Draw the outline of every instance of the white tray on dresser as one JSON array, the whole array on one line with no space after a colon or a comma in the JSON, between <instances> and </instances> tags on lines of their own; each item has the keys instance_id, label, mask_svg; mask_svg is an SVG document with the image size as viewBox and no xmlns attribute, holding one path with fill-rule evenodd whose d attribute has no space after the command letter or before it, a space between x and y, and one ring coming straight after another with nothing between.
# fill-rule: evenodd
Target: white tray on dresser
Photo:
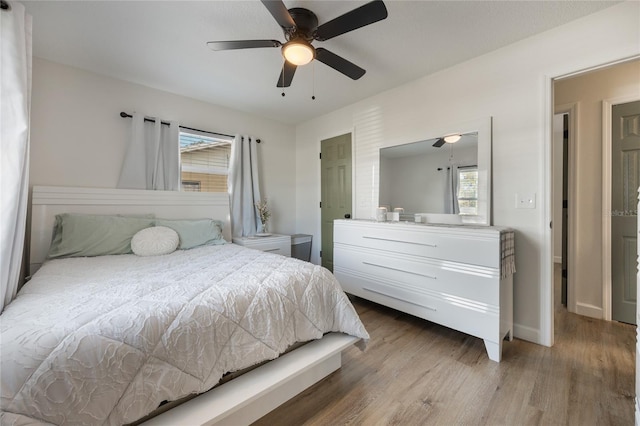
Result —
<instances>
[{"instance_id":1,"label":"white tray on dresser","mask_svg":"<svg viewBox=\"0 0 640 426\"><path fill-rule=\"evenodd\" d=\"M499 362L502 354L502 343L505 337L512 341L513 327L513 286L511 273L502 273L501 234L512 230L498 227L455 225L429 225L400 222L377 222L361 220L335 220L334 225L334 273L346 292L483 339L490 359Z\"/></svg>"}]
</instances>

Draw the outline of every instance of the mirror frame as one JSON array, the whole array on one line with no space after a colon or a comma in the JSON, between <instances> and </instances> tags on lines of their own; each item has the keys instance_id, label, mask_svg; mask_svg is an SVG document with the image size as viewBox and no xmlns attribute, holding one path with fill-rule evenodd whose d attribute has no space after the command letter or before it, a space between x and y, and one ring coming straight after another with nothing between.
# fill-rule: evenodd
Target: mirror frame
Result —
<instances>
[{"instance_id":1,"label":"mirror frame","mask_svg":"<svg viewBox=\"0 0 640 426\"><path fill-rule=\"evenodd\" d=\"M436 220L427 221L427 224L454 224L455 220L446 220L446 216L458 216L462 222L457 225L477 225L490 226L492 223L491 201L492 193L492 116L480 119L474 120L467 122L443 126L437 129L430 130L428 135L419 141L404 142L379 148L382 149L435 139L448 134L458 133L462 134L474 132L478 133L477 161L478 173L478 215L466 215L438 214L433 216L444 218L440 221ZM378 198L380 191L380 187L378 184ZM380 165L380 156L378 159Z\"/></svg>"}]
</instances>

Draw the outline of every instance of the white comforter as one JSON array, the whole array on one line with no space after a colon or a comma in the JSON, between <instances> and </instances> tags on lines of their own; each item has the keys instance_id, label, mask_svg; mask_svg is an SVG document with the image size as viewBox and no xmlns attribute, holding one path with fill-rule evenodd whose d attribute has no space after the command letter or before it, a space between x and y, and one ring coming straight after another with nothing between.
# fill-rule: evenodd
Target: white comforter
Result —
<instances>
[{"instance_id":1,"label":"white comforter","mask_svg":"<svg viewBox=\"0 0 640 426\"><path fill-rule=\"evenodd\" d=\"M324 268L294 259L228 244L198 248L155 257L127 255L55 260L45 264L1 315L1 423L106 424L120 424L133 421L152 411L163 401L205 391L214 386L225 372L238 370L277 356L293 343L320 338L326 332L337 331L367 339L368 334L333 275Z\"/></svg>"}]
</instances>

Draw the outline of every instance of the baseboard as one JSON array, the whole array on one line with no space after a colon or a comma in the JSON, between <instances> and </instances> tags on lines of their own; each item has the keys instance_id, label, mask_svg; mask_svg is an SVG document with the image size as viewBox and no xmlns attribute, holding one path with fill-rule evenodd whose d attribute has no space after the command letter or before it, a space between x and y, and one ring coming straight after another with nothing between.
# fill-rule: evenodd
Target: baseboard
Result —
<instances>
[{"instance_id":1,"label":"baseboard","mask_svg":"<svg viewBox=\"0 0 640 426\"><path fill-rule=\"evenodd\" d=\"M560 256L554 256L554 263L562 263L562 257Z\"/></svg>"},{"instance_id":2,"label":"baseboard","mask_svg":"<svg viewBox=\"0 0 640 426\"><path fill-rule=\"evenodd\" d=\"M542 344L540 336L540 330L514 323L513 328L513 333L516 338L538 344Z\"/></svg>"},{"instance_id":3,"label":"baseboard","mask_svg":"<svg viewBox=\"0 0 640 426\"><path fill-rule=\"evenodd\" d=\"M599 307L593 305L581 303L576 303L576 309L575 313L581 315L590 317L598 319L604 319L603 312L603 308Z\"/></svg>"}]
</instances>

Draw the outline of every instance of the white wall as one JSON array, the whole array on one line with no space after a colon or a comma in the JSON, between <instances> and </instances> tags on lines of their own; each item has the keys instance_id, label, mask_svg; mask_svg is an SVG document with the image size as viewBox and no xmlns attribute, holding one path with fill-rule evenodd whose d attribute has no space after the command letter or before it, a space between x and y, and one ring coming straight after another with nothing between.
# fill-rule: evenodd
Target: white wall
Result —
<instances>
[{"instance_id":1,"label":"white wall","mask_svg":"<svg viewBox=\"0 0 640 426\"><path fill-rule=\"evenodd\" d=\"M268 198L272 211L272 229L277 232L295 233L295 132L292 126L261 118L241 112L62 65L34 57L31 122L31 154L30 185L52 185L115 188L117 183L128 137L131 120L119 117L119 113L136 111L149 116L158 116L165 120L175 120L186 126L233 135L237 133L252 135L263 140L258 149L262 180L262 196Z\"/></svg>"},{"instance_id":2,"label":"white wall","mask_svg":"<svg viewBox=\"0 0 640 426\"><path fill-rule=\"evenodd\" d=\"M430 134L430 128L442 128L443 123L457 123L493 116L493 224L515 227L517 271L514 279L515 333L517 337L551 345L551 307L546 298L550 296L552 255L550 222L550 166L545 163L550 159L552 102L551 97L551 78L640 53L640 33L639 26L640 2L626 2L555 29L367 99L300 125L296 128L296 195L298 228L314 235L313 261L318 262L320 223L318 203L320 196L320 174L318 156L320 140L354 130L354 218L371 218L378 202L378 148L423 139ZM515 209L515 193L537 193L536 209Z\"/></svg>"},{"instance_id":3,"label":"white wall","mask_svg":"<svg viewBox=\"0 0 640 426\"><path fill-rule=\"evenodd\" d=\"M610 206L602 206L602 157L602 138L603 134L602 115L602 101L629 96L640 100L640 59L569 78L557 81L554 86L554 97L556 105L577 104L575 146L576 176L575 199L570 201L575 208L576 213L574 253L568 257L575 262L569 266L570 280L573 284L570 288L568 309L572 311L597 318L604 318L603 294L602 235L603 211L610 210Z\"/></svg>"}]
</instances>

